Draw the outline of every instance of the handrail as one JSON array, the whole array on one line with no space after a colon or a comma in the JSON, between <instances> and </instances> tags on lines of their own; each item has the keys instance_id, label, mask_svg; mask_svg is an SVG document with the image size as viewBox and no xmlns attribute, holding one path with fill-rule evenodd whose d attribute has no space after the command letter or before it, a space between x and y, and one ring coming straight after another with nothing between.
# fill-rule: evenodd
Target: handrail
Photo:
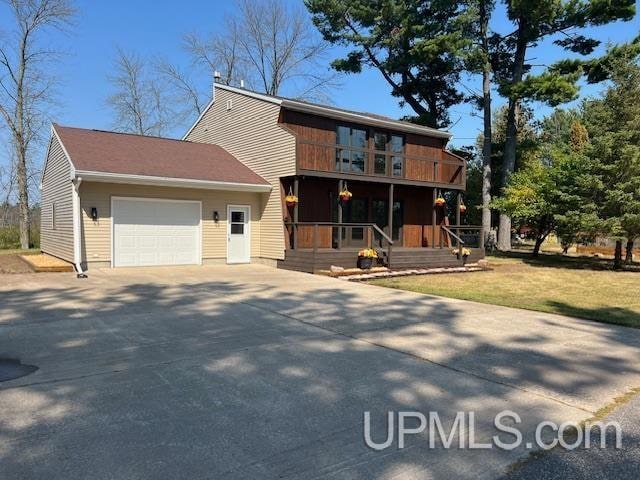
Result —
<instances>
[{"instance_id":1,"label":"handrail","mask_svg":"<svg viewBox=\"0 0 640 480\"><path fill-rule=\"evenodd\" d=\"M484 243L485 245L485 230L483 226L471 225L452 225L446 226L442 225L441 228L458 241L459 250L462 250L462 246L466 243L457 234L453 233L453 230L475 230L479 231L478 240L478 248L483 249L485 248Z\"/></svg>"},{"instance_id":2,"label":"handrail","mask_svg":"<svg viewBox=\"0 0 640 480\"><path fill-rule=\"evenodd\" d=\"M448 227L444 225L441 225L441 229L443 230L451 236L456 240L458 241L459 245L464 245L465 242Z\"/></svg>"}]
</instances>

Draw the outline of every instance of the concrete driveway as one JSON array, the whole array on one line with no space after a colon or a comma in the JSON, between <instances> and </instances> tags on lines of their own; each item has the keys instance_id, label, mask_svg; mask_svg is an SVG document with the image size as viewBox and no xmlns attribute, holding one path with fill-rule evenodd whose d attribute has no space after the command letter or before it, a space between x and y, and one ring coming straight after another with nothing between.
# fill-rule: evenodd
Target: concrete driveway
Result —
<instances>
[{"instance_id":1,"label":"concrete driveway","mask_svg":"<svg viewBox=\"0 0 640 480\"><path fill-rule=\"evenodd\" d=\"M496 478L528 451L525 445L510 451L494 448L489 450L429 448L428 432L407 437L403 450L396 443L381 452L367 447L363 438L363 412L371 411L373 441L384 441L387 411L437 412L446 429L459 411L475 411L475 440L482 443L498 433L493 424L495 414L508 408L521 416L524 438L531 441L535 425L541 421L583 420L617 396L640 384L640 331L557 316L408 293L253 265L240 266L165 268L95 271L82 281L68 274L0 275L0 357L12 357L39 367L38 372L0 385L0 470L2 478L119 478L260 479L283 478L389 479ZM501 436L506 443L514 440L509 434Z\"/></svg>"}]
</instances>

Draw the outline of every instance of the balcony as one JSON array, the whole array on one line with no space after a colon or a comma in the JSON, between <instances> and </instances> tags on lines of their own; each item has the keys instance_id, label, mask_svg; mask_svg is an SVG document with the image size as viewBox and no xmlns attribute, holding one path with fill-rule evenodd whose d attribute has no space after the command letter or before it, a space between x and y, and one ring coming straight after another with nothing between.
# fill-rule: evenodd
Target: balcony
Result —
<instances>
[{"instance_id":1,"label":"balcony","mask_svg":"<svg viewBox=\"0 0 640 480\"><path fill-rule=\"evenodd\" d=\"M297 139L296 146L298 175L314 175L367 180L388 183L440 186L444 188L465 189L466 169L464 160L443 149L430 156L412 155L409 151L411 146L407 144L407 152L402 154L376 151L372 149L361 149L353 147L344 148L333 144L327 144L309 140Z\"/></svg>"}]
</instances>

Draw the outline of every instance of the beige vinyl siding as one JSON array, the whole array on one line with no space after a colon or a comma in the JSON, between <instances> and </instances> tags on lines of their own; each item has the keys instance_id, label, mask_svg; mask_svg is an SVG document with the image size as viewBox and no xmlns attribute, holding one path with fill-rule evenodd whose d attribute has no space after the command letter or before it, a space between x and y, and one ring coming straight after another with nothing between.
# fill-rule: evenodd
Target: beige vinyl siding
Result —
<instances>
[{"instance_id":1,"label":"beige vinyl siding","mask_svg":"<svg viewBox=\"0 0 640 480\"><path fill-rule=\"evenodd\" d=\"M68 261L73 262L73 209L72 205L73 187L71 180L71 165L62 147L54 134L51 141L42 182L41 203L41 251ZM55 210L55 227L52 229L52 211Z\"/></svg>"},{"instance_id":2,"label":"beige vinyl siding","mask_svg":"<svg viewBox=\"0 0 640 480\"><path fill-rule=\"evenodd\" d=\"M277 124L280 110L278 105L236 93L217 89L215 102L185 139L192 141L217 144L221 146L272 184L273 189L263 210L261 222L261 253L264 258L283 259L285 246L284 237L283 216L279 178L295 174L295 137ZM233 101L231 109L227 110L227 100Z\"/></svg>"},{"instance_id":3,"label":"beige vinyl siding","mask_svg":"<svg viewBox=\"0 0 640 480\"><path fill-rule=\"evenodd\" d=\"M82 182L80 190L83 236L83 262L111 262L111 197L136 197L202 201L202 254L204 260L226 260L227 236L227 205L249 205L251 209L251 257L260 257L260 209L264 194L244 192L221 191L201 189L190 189L91 182ZM91 220L91 207L97 207L98 221ZM213 211L219 211L220 220L217 224L213 221Z\"/></svg>"}]
</instances>

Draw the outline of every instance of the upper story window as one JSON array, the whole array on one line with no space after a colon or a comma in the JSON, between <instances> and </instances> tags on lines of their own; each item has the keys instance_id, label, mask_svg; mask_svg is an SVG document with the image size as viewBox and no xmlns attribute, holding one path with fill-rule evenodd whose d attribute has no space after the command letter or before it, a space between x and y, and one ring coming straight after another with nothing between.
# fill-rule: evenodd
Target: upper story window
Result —
<instances>
[{"instance_id":1,"label":"upper story window","mask_svg":"<svg viewBox=\"0 0 640 480\"><path fill-rule=\"evenodd\" d=\"M404 148L404 137L400 135L390 134L383 132L374 132L374 147L375 151L373 173L379 175L396 176L403 177L403 162Z\"/></svg>"},{"instance_id":2,"label":"upper story window","mask_svg":"<svg viewBox=\"0 0 640 480\"><path fill-rule=\"evenodd\" d=\"M368 154L366 151L368 148L368 135L365 129L342 126L338 126L336 133L336 142L338 147L336 150L336 170L343 172L360 173L365 173L368 160Z\"/></svg>"},{"instance_id":3,"label":"upper story window","mask_svg":"<svg viewBox=\"0 0 640 480\"><path fill-rule=\"evenodd\" d=\"M336 159L335 170L346 173L358 173L402 177L404 173L404 161L405 139L403 135L389 133L382 131L371 131L372 138L370 139L368 129L339 125L336 130ZM370 160L373 164L369 165Z\"/></svg>"}]
</instances>

